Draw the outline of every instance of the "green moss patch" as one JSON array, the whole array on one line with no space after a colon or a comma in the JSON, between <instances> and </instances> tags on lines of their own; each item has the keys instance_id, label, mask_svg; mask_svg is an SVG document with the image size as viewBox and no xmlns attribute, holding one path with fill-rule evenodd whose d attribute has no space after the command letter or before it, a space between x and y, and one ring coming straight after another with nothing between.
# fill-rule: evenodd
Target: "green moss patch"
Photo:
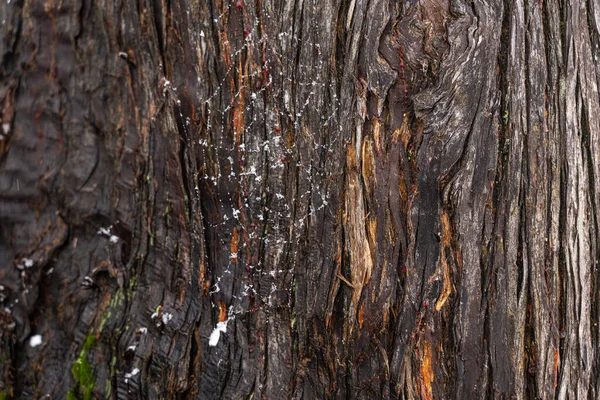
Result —
<instances>
[{"instance_id":1,"label":"green moss patch","mask_svg":"<svg viewBox=\"0 0 600 400\"><path fill-rule=\"evenodd\" d=\"M79 386L79 391L84 400L92 400L92 394L95 383L95 379L92 373L92 368L87 357L87 353L94 343L96 339L94 335L88 335L82 349L71 370L74 378ZM72 390L67 395L67 400L69 400L77 398Z\"/></svg>"}]
</instances>

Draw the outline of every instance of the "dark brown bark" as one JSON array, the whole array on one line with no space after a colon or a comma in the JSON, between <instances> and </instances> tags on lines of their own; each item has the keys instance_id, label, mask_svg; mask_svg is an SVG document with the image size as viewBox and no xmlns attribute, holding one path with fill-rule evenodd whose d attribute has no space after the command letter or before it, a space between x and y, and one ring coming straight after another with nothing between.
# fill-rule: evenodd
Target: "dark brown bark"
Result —
<instances>
[{"instance_id":1,"label":"dark brown bark","mask_svg":"<svg viewBox=\"0 0 600 400\"><path fill-rule=\"evenodd\" d=\"M60 398L303 399L347 398L456 399L594 399L600 396L599 299L598 281L600 188L599 2L595 0L504 0L311 1L297 0L174 1L10 0L0 2L0 301L0 399Z\"/></svg>"}]
</instances>

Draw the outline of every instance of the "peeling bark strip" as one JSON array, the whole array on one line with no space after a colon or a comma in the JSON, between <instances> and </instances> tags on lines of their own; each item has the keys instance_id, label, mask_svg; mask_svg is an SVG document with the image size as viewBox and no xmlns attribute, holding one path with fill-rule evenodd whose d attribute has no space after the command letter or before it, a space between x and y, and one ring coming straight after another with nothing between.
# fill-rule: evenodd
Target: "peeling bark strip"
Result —
<instances>
[{"instance_id":1,"label":"peeling bark strip","mask_svg":"<svg viewBox=\"0 0 600 400\"><path fill-rule=\"evenodd\" d=\"M331 0L316 2L299 0L167 1L11 0L0 3L0 398L90 399L94 398L269 399L381 398L416 399L594 399L600 397L600 295L598 278L600 187L600 36L600 5L597 1Z\"/></svg>"}]
</instances>

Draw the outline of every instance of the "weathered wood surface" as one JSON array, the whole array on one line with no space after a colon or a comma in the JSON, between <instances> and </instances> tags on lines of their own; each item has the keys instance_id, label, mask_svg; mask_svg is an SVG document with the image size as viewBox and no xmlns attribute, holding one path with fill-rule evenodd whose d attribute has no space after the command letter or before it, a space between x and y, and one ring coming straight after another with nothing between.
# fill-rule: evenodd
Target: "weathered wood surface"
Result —
<instances>
[{"instance_id":1,"label":"weathered wood surface","mask_svg":"<svg viewBox=\"0 0 600 400\"><path fill-rule=\"evenodd\" d=\"M323 399L327 398L476 399L594 399L600 397L599 302L598 274L600 189L599 1L561 0L409 0L405 1L207 0L173 1L9 0L0 2L0 285L0 398L40 398Z\"/></svg>"}]
</instances>

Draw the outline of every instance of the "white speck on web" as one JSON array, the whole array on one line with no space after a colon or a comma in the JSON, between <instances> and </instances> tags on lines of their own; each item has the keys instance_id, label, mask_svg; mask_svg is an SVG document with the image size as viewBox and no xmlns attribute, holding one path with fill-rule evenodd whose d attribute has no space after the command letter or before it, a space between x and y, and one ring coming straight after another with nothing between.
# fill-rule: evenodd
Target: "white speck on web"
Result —
<instances>
[{"instance_id":1,"label":"white speck on web","mask_svg":"<svg viewBox=\"0 0 600 400\"><path fill-rule=\"evenodd\" d=\"M219 341L221 333L226 333L228 320L225 320L225 321L217 323L217 325L211 334L209 340L209 346L213 347L217 345Z\"/></svg>"},{"instance_id":2,"label":"white speck on web","mask_svg":"<svg viewBox=\"0 0 600 400\"><path fill-rule=\"evenodd\" d=\"M9 123L6 123L2 124L2 129L4 134L7 135L10 131L10 125Z\"/></svg>"},{"instance_id":3,"label":"white speck on web","mask_svg":"<svg viewBox=\"0 0 600 400\"><path fill-rule=\"evenodd\" d=\"M128 380L134 376L135 376L140 372L138 368L134 368L130 373L126 373L125 376L125 383L128 383Z\"/></svg>"},{"instance_id":4,"label":"white speck on web","mask_svg":"<svg viewBox=\"0 0 600 400\"><path fill-rule=\"evenodd\" d=\"M111 227L105 228L101 227L97 233L99 235L101 235L110 236L111 234L110 230L111 232L112 225Z\"/></svg>"},{"instance_id":5,"label":"white speck on web","mask_svg":"<svg viewBox=\"0 0 600 400\"><path fill-rule=\"evenodd\" d=\"M110 242L112 243L116 243L120 240L119 239L116 235L111 235L109 239Z\"/></svg>"},{"instance_id":6,"label":"white speck on web","mask_svg":"<svg viewBox=\"0 0 600 400\"><path fill-rule=\"evenodd\" d=\"M36 347L42 344L42 336L40 335L35 335L30 338L29 343L30 347Z\"/></svg>"},{"instance_id":7,"label":"white speck on web","mask_svg":"<svg viewBox=\"0 0 600 400\"><path fill-rule=\"evenodd\" d=\"M24 264L25 267L29 268L33 266L34 264L33 260L26 258L22 260Z\"/></svg>"},{"instance_id":8,"label":"white speck on web","mask_svg":"<svg viewBox=\"0 0 600 400\"><path fill-rule=\"evenodd\" d=\"M162 321L165 325L173 318L173 314L169 313L163 313L162 317Z\"/></svg>"},{"instance_id":9,"label":"white speck on web","mask_svg":"<svg viewBox=\"0 0 600 400\"><path fill-rule=\"evenodd\" d=\"M85 276L82 282L82 285L85 286L92 286L94 283L93 279L91 277L87 276Z\"/></svg>"},{"instance_id":10,"label":"white speck on web","mask_svg":"<svg viewBox=\"0 0 600 400\"><path fill-rule=\"evenodd\" d=\"M214 289L210 292L208 293L211 294L220 292L219 281L220 283L221 277L217 277L217 281L213 286Z\"/></svg>"},{"instance_id":11,"label":"white speck on web","mask_svg":"<svg viewBox=\"0 0 600 400\"><path fill-rule=\"evenodd\" d=\"M166 79L164 79L163 86L163 95L167 95L166 94L170 89L172 89L172 85L170 81Z\"/></svg>"}]
</instances>

